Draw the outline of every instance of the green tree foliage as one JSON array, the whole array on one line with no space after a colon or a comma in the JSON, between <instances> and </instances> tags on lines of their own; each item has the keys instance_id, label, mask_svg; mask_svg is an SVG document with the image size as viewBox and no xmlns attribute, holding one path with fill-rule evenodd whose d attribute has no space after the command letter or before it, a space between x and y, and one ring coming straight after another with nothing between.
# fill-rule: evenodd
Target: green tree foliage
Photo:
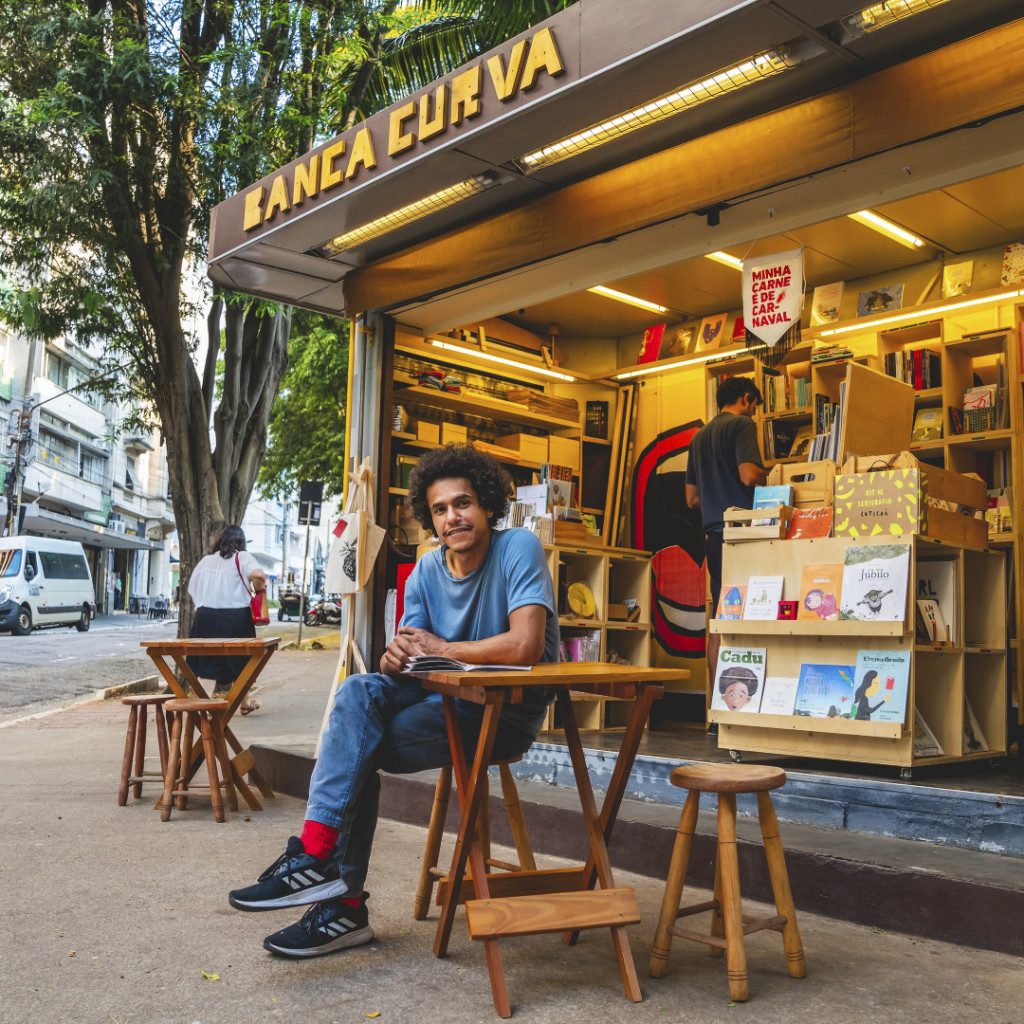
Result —
<instances>
[{"instance_id":1,"label":"green tree foliage","mask_svg":"<svg viewBox=\"0 0 1024 1024\"><path fill-rule=\"evenodd\" d=\"M348 366L348 323L297 311L293 323L289 354L289 367L273 409L270 424L271 441L258 476L258 489L267 497L294 493L302 480L323 480L327 497L342 495L344 467L345 401Z\"/></svg>"},{"instance_id":2,"label":"green tree foliage","mask_svg":"<svg viewBox=\"0 0 1024 1024\"><path fill-rule=\"evenodd\" d=\"M0 317L38 338L66 334L104 347L104 368L121 366L127 392L155 411L165 438L184 578L224 523L241 520L263 457L271 411L286 366L291 309L202 286L210 210L216 203L382 106L563 6L564 2L420 0L18 0L0 18L0 266L9 285L0 298Z\"/></svg>"}]
</instances>

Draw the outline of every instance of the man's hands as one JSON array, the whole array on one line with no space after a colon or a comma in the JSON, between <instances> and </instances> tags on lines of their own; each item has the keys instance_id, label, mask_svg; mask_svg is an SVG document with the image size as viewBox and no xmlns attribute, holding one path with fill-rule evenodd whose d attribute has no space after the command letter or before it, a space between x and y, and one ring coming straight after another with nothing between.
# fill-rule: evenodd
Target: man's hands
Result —
<instances>
[{"instance_id":1,"label":"man's hands","mask_svg":"<svg viewBox=\"0 0 1024 1024\"><path fill-rule=\"evenodd\" d=\"M402 626L398 631L381 658L381 671L390 674L400 674L406 670L406 666L410 658L420 655L444 655L448 646L447 642L423 629Z\"/></svg>"}]
</instances>

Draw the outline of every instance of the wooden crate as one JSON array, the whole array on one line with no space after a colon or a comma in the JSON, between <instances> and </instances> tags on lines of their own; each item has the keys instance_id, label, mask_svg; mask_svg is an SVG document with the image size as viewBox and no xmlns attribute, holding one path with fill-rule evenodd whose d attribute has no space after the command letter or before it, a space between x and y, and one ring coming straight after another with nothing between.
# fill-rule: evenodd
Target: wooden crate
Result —
<instances>
[{"instance_id":1,"label":"wooden crate","mask_svg":"<svg viewBox=\"0 0 1024 1024\"><path fill-rule=\"evenodd\" d=\"M834 482L836 467L831 460L813 462L782 464L775 465L770 472L767 481L769 486L791 485L792 489L791 506L798 509L825 507L833 505Z\"/></svg>"},{"instance_id":2,"label":"wooden crate","mask_svg":"<svg viewBox=\"0 0 1024 1024\"><path fill-rule=\"evenodd\" d=\"M962 508L976 512L985 508L985 481L919 462L912 453L904 451L899 454L848 458L835 480L835 535L858 539L868 536L887 535L891 538L912 534L977 550L987 549L988 527L984 519L957 511ZM878 487L872 487L871 476L877 477ZM879 495L867 495L867 490L879 490ZM936 501L951 507L935 506Z\"/></svg>"},{"instance_id":3,"label":"wooden crate","mask_svg":"<svg viewBox=\"0 0 1024 1024\"><path fill-rule=\"evenodd\" d=\"M737 542L771 540L779 540L784 538L793 509L791 506L779 505L754 510L734 508L727 509L724 514L724 541L729 542ZM761 523L760 520L773 520L769 523Z\"/></svg>"}]
</instances>

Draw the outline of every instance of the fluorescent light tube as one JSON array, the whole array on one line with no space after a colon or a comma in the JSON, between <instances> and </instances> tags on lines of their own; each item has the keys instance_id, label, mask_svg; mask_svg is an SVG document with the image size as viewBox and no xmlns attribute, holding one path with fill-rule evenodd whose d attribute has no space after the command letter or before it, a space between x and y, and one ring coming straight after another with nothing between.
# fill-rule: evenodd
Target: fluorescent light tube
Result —
<instances>
[{"instance_id":1,"label":"fluorescent light tube","mask_svg":"<svg viewBox=\"0 0 1024 1024\"><path fill-rule=\"evenodd\" d=\"M495 182L486 175L479 175L450 186L332 239L319 248L320 255L333 256L379 237L431 214L448 208L487 189Z\"/></svg>"},{"instance_id":2,"label":"fluorescent light tube","mask_svg":"<svg viewBox=\"0 0 1024 1024\"><path fill-rule=\"evenodd\" d=\"M705 258L741 271L743 267L743 261L723 251L716 251L705 255Z\"/></svg>"},{"instance_id":3,"label":"fluorescent light tube","mask_svg":"<svg viewBox=\"0 0 1024 1024\"><path fill-rule=\"evenodd\" d=\"M923 309L915 309L904 313L878 318L866 319L859 322L821 331L818 337L829 337L911 320L924 321L936 315L961 309L1011 300L1024 295L1024 289L1019 289L993 295L964 300Z\"/></svg>"},{"instance_id":4,"label":"fluorescent light tube","mask_svg":"<svg viewBox=\"0 0 1024 1024\"><path fill-rule=\"evenodd\" d=\"M662 314L668 312L668 307L603 286L595 286L587 289L589 292L652 312Z\"/></svg>"},{"instance_id":5,"label":"fluorescent light tube","mask_svg":"<svg viewBox=\"0 0 1024 1024\"><path fill-rule=\"evenodd\" d=\"M662 96L522 156L518 162L527 172L551 165L618 139L636 130L661 121L713 99L775 75L796 65L798 61L775 50L760 53L736 65L724 69L706 78L692 82L678 90Z\"/></svg>"},{"instance_id":6,"label":"fluorescent light tube","mask_svg":"<svg viewBox=\"0 0 1024 1024\"><path fill-rule=\"evenodd\" d=\"M870 210L863 210L846 215L851 219L858 222L895 241L911 249L922 248L926 244L922 239L905 229Z\"/></svg>"},{"instance_id":7,"label":"fluorescent light tube","mask_svg":"<svg viewBox=\"0 0 1024 1024\"><path fill-rule=\"evenodd\" d=\"M575 382L578 378L569 374L499 356L490 352L465 347L439 340L431 339L430 343L433 347L470 356L474 358L501 364L567 382Z\"/></svg>"},{"instance_id":8,"label":"fluorescent light tube","mask_svg":"<svg viewBox=\"0 0 1024 1024\"><path fill-rule=\"evenodd\" d=\"M695 365L713 360L726 358L728 354L720 350L686 358L663 364L646 366L616 374L615 380L624 380L675 369L691 365ZM747 352L737 351L734 355L741 356Z\"/></svg>"},{"instance_id":9,"label":"fluorescent light tube","mask_svg":"<svg viewBox=\"0 0 1024 1024\"><path fill-rule=\"evenodd\" d=\"M866 7L857 13L841 19L840 23L847 34L845 41L873 32L945 4L949 0L887 0Z\"/></svg>"}]
</instances>

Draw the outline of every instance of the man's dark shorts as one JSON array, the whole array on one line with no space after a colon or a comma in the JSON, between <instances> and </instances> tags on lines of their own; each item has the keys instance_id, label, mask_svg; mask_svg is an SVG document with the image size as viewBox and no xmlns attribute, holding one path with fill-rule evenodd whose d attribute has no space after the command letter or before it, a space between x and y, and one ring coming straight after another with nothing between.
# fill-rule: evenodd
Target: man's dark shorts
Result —
<instances>
[{"instance_id":1,"label":"man's dark shorts","mask_svg":"<svg viewBox=\"0 0 1024 1024\"><path fill-rule=\"evenodd\" d=\"M724 534L720 531L705 531L704 536L704 541L707 571L709 576L712 602L712 616L716 616L722 585L722 559Z\"/></svg>"}]
</instances>

